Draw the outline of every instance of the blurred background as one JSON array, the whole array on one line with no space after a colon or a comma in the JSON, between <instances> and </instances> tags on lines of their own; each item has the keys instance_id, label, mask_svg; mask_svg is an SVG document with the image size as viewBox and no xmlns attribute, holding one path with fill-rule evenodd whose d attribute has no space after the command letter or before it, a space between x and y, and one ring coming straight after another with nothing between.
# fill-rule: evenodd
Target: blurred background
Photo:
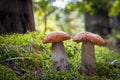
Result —
<instances>
[{"instance_id":1,"label":"blurred background","mask_svg":"<svg viewBox=\"0 0 120 80\"><path fill-rule=\"evenodd\" d=\"M53 31L58 30L64 31L68 33L72 36L73 36L77 33L83 31L87 31L92 32L98 34L103 37L106 41L106 45L111 49L113 49L117 51L120 51L119 48L120 50L120 0L0 0L0 34L15 33L24 33L34 31L40 31L40 33L42 33L46 34Z\"/></svg>"},{"instance_id":2,"label":"blurred background","mask_svg":"<svg viewBox=\"0 0 120 80\"><path fill-rule=\"evenodd\" d=\"M34 14L35 20L36 30L40 30L42 32L48 32L46 33L56 30L61 30L67 32L73 36L77 33L83 31L88 31L101 35L106 41L106 45L111 49L115 49L116 51L120 51L120 30L120 0L34 0L33 3Z\"/></svg>"},{"instance_id":3,"label":"blurred background","mask_svg":"<svg viewBox=\"0 0 120 80\"><path fill-rule=\"evenodd\" d=\"M36 30L39 30L45 32L45 31L58 30L62 30L67 32L71 34L74 34L81 31L85 30L100 34L100 35L105 36L109 35L110 33L111 35L114 30L118 30L119 32L119 22L120 4L120 0L98 0L100 1L94 0L34 0L33 4L34 14L35 18Z\"/></svg>"},{"instance_id":4,"label":"blurred background","mask_svg":"<svg viewBox=\"0 0 120 80\"><path fill-rule=\"evenodd\" d=\"M36 30L39 30L43 32L50 32L54 30L61 30L67 32L72 35L73 35L78 32L83 31L84 31L84 14L78 11L79 6L80 8L79 3L77 6L77 3L82 2L79 0L53 0L49 1L51 0L46 1L44 0L45 1L41 0L42 1L38 0L34 0L34 14L35 18ZM41 4L43 5L40 5Z\"/></svg>"}]
</instances>

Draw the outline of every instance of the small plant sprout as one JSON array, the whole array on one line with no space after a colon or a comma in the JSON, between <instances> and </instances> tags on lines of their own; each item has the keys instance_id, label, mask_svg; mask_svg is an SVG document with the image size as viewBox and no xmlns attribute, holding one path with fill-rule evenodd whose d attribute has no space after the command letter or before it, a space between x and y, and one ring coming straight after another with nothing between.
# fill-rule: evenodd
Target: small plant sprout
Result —
<instances>
[{"instance_id":1,"label":"small plant sprout","mask_svg":"<svg viewBox=\"0 0 120 80\"><path fill-rule=\"evenodd\" d=\"M70 39L70 35L62 31L55 31L50 33L44 37L43 43L52 43L52 56L53 70L56 71L61 71L68 70L69 66L68 62L68 58L67 58L63 43L64 40L66 40Z\"/></svg>"},{"instance_id":2,"label":"small plant sprout","mask_svg":"<svg viewBox=\"0 0 120 80\"><path fill-rule=\"evenodd\" d=\"M100 45L104 45L105 43L104 39L102 39L99 35L91 33L92 32L81 32L77 34L76 34L74 38L73 37L73 41L78 43L81 42L82 42L82 50L81 54L82 52L81 57L82 60L81 61L81 66L79 70L79 72L83 75L87 75L87 76L91 75L95 75L97 71L96 68L95 58L94 47L95 44Z\"/></svg>"},{"instance_id":3,"label":"small plant sprout","mask_svg":"<svg viewBox=\"0 0 120 80\"><path fill-rule=\"evenodd\" d=\"M34 46L34 43L32 38L31 37L29 44L29 50L30 52L34 51L34 47L33 49Z\"/></svg>"}]
</instances>

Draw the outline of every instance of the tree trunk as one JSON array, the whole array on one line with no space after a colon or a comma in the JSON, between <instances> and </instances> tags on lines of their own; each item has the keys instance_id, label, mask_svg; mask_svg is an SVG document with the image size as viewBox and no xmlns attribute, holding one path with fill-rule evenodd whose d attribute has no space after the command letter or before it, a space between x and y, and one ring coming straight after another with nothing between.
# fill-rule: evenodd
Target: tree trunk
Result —
<instances>
[{"instance_id":1,"label":"tree trunk","mask_svg":"<svg viewBox=\"0 0 120 80\"><path fill-rule=\"evenodd\" d=\"M112 22L111 20L112 24L111 22L111 26L115 31L119 32L120 30L120 13L118 16L114 17L111 18ZM116 46L115 45L114 50L116 48L116 51L120 53L120 37L116 37ZM110 46L111 46L111 45L110 44Z\"/></svg>"},{"instance_id":2,"label":"tree trunk","mask_svg":"<svg viewBox=\"0 0 120 80\"><path fill-rule=\"evenodd\" d=\"M100 34L101 36L105 36L109 34L111 34L111 29L109 25L109 19L108 12L107 11L99 10L95 13L97 14L91 15L87 12L85 14L85 27L86 31L87 31Z\"/></svg>"},{"instance_id":3,"label":"tree trunk","mask_svg":"<svg viewBox=\"0 0 120 80\"><path fill-rule=\"evenodd\" d=\"M44 34L47 30L47 16L46 12L44 18L44 23L45 27L44 30Z\"/></svg>"},{"instance_id":4,"label":"tree trunk","mask_svg":"<svg viewBox=\"0 0 120 80\"><path fill-rule=\"evenodd\" d=\"M28 31L34 31L35 29L34 20L32 8L32 0L0 0L0 34L7 33L24 33Z\"/></svg>"},{"instance_id":5,"label":"tree trunk","mask_svg":"<svg viewBox=\"0 0 120 80\"><path fill-rule=\"evenodd\" d=\"M110 22L110 26L115 30L119 31L120 29L120 14L117 16L111 17L110 21L111 20Z\"/></svg>"}]
</instances>

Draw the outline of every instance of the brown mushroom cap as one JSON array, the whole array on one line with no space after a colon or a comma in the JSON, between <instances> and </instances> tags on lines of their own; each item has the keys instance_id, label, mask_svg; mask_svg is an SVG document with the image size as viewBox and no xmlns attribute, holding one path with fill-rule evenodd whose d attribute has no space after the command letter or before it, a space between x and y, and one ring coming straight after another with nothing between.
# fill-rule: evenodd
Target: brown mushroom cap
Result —
<instances>
[{"instance_id":1,"label":"brown mushroom cap","mask_svg":"<svg viewBox=\"0 0 120 80\"><path fill-rule=\"evenodd\" d=\"M73 39L74 42L80 42L85 41L89 41L95 44L100 45L104 45L105 43L104 39L98 35L90 32L81 32L77 34L76 34L74 38Z\"/></svg>"},{"instance_id":2,"label":"brown mushroom cap","mask_svg":"<svg viewBox=\"0 0 120 80\"><path fill-rule=\"evenodd\" d=\"M58 42L70 39L70 35L65 32L61 31L55 31L53 32L52 32L48 34L44 37L43 43L47 43Z\"/></svg>"}]
</instances>

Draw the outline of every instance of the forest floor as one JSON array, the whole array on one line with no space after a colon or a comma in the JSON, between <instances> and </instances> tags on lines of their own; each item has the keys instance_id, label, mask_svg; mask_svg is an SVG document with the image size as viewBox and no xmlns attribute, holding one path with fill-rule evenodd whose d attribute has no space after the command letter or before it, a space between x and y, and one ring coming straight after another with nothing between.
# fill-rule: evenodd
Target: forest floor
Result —
<instances>
[{"instance_id":1,"label":"forest floor","mask_svg":"<svg viewBox=\"0 0 120 80\"><path fill-rule=\"evenodd\" d=\"M13 34L1 35L0 38L0 80L120 80L120 54L112 50L110 50L106 47L102 46L95 46L95 53L97 69L97 74L93 76L82 76L78 71L81 61L81 44L82 43L78 44L75 43L71 40L64 41L65 50L67 55L70 66L70 70L67 70L62 72L58 71L59 72L54 72L52 69L51 47L51 44L43 44L42 39L43 41L44 35L45 34L38 32L33 32L29 33L29 32L25 34Z\"/></svg>"}]
</instances>

